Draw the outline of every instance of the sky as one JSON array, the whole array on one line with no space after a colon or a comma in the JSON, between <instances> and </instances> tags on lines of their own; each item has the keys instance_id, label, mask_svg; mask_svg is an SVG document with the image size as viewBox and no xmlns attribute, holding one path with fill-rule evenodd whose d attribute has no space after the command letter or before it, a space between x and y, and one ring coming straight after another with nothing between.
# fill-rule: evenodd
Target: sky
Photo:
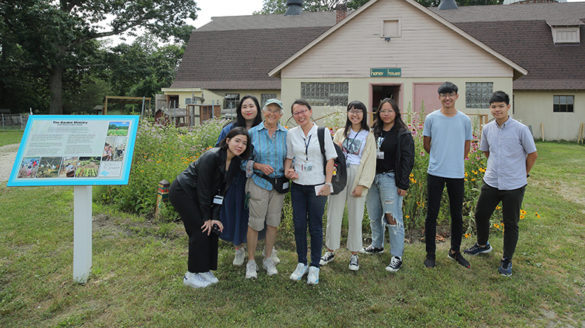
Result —
<instances>
[{"instance_id":1,"label":"sky","mask_svg":"<svg viewBox=\"0 0 585 328\"><path fill-rule=\"evenodd\" d=\"M226 16L249 15L255 11L259 11L262 7L263 0L197 0L197 5L200 9L198 16L194 23L195 27L198 28L210 22L212 17L219 16Z\"/></svg>"}]
</instances>

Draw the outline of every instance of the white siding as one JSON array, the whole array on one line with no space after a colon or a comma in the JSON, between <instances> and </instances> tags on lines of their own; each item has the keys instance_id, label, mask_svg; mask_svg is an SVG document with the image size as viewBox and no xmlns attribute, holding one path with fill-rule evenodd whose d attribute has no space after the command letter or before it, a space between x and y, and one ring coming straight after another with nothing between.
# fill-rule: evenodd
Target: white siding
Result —
<instances>
[{"instance_id":1,"label":"white siding","mask_svg":"<svg viewBox=\"0 0 585 328\"><path fill-rule=\"evenodd\" d=\"M540 141L542 138L542 128L544 131L544 136L545 140L576 140L578 136L580 123L585 123L585 92L581 91L515 91L514 104L513 110L515 118L532 127L533 136ZM574 112L553 112L553 95L574 95Z\"/></svg>"},{"instance_id":2,"label":"white siding","mask_svg":"<svg viewBox=\"0 0 585 328\"><path fill-rule=\"evenodd\" d=\"M431 76L439 78L450 77L513 77L513 69L482 49L411 5L399 0L382 0L370 7L316 45L306 53L284 68L281 73L281 78L346 77L369 77L370 67L398 67L402 69L402 77L426 77ZM389 19L399 19L400 36L387 41L381 38L382 22Z\"/></svg>"}]
</instances>

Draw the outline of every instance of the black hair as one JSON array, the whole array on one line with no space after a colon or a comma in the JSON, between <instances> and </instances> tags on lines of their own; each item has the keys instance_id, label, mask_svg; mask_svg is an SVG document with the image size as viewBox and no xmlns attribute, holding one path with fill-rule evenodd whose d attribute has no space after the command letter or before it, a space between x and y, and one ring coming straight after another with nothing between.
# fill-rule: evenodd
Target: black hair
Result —
<instances>
[{"instance_id":1,"label":"black hair","mask_svg":"<svg viewBox=\"0 0 585 328\"><path fill-rule=\"evenodd\" d=\"M347 112L348 112L352 109L358 109L362 111L361 131L362 130L370 131L369 130L369 126L367 123L367 110L366 105L359 101L353 101L348 104L347 108ZM352 124L352 122L347 117L344 132L344 136L347 137Z\"/></svg>"},{"instance_id":2,"label":"black hair","mask_svg":"<svg viewBox=\"0 0 585 328\"><path fill-rule=\"evenodd\" d=\"M489 101L489 104L491 104L495 102L503 102L507 105L509 105L509 101L510 101L508 94L502 91L497 91L493 93Z\"/></svg>"},{"instance_id":3,"label":"black hair","mask_svg":"<svg viewBox=\"0 0 585 328\"><path fill-rule=\"evenodd\" d=\"M292 103L291 108L291 114L293 114L293 111L294 105L302 105L307 107L309 109L307 110L312 110L310 105L306 100L302 99L297 99Z\"/></svg>"},{"instance_id":4,"label":"black hair","mask_svg":"<svg viewBox=\"0 0 585 328\"><path fill-rule=\"evenodd\" d=\"M438 89L438 93L441 94L457 93L458 91L458 87L454 84L450 82L447 81L440 85Z\"/></svg>"},{"instance_id":5,"label":"black hair","mask_svg":"<svg viewBox=\"0 0 585 328\"><path fill-rule=\"evenodd\" d=\"M394 125L398 126L399 130L408 129L407 126L402 119L400 110L398 106L394 100L390 98L386 98L381 100L376 113L375 112L375 117L373 126L373 130L375 137L379 137L381 135L384 123L380 116L380 112L382 107L385 103L389 103L396 115L395 116Z\"/></svg>"},{"instance_id":6,"label":"black hair","mask_svg":"<svg viewBox=\"0 0 585 328\"><path fill-rule=\"evenodd\" d=\"M249 157L251 150L250 152L251 146L251 140L250 136L247 131L244 127L235 127L229 131L225 138L220 141L218 147L224 150L228 149L227 139L230 139L238 135L243 135L247 137L247 145L245 150L239 157L243 159L247 159Z\"/></svg>"},{"instance_id":7,"label":"black hair","mask_svg":"<svg viewBox=\"0 0 585 328\"><path fill-rule=\"evenodd\" d=\"M251 95L245 95L240 101L236 110L237 117L236 120L235 126L238 127L246 127L246 121L241 113L243 102L248 99L252 99L257 109L257 114L252 125L253 126L255 126L261 123L263 119L262 120L261 112L261 108L257 99L257 98Z\"/></svg>"}]
</instances>

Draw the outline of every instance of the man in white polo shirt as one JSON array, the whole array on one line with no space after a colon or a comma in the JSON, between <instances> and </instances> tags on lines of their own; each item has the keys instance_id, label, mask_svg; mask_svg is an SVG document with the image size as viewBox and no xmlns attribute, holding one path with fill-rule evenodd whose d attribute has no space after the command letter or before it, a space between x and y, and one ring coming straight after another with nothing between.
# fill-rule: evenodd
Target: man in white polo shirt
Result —
<instances>
[{"instance_id":1,"label":"man in white polo shirt","mask_svg":"<svg viewBox=\"0 0 585 328\"><path fill-rule=\"evenodd\" d=\"M463 252L472 255L491 252L492 248L488 241L490 225L490 218L497 205L502 201L504 229L503 257L498 272L505 276L512 276L512 259L518 239L518 224L521 207L529 173L537 158L536 147L532 136L527 126L509 117L508 112L510 108L509 97L504 91L495 91L490 100L490 110L494 120L484 126L480 145L480 149L488 159L487 168L483 179L484 181L478 201L475 213L475 217L477 229L477 243Z\"/></svg>"}]
</instances>

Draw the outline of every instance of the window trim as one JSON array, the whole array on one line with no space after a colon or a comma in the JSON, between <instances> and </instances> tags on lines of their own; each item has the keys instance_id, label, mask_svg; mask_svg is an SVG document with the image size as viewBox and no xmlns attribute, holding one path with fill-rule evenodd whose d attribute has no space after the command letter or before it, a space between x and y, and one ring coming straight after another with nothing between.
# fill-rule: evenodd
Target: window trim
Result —
<instances>
[{"instance_id":1,"label":"window trim","mask_svg":"<svg viewBox=\"0 0 585 328\"><path fill-rule=\"evenodd\" d=\"M574 113L575 97L574 95L553 95L553 113ZM564 104L561 103L561 97L566 97L566 103ZM571 103L568 102L569 99L571 99ZM564 110L562 110L563 108L564 105ZM558 103L557 101L558 98Z\"/></svg>"}]
</instances>

